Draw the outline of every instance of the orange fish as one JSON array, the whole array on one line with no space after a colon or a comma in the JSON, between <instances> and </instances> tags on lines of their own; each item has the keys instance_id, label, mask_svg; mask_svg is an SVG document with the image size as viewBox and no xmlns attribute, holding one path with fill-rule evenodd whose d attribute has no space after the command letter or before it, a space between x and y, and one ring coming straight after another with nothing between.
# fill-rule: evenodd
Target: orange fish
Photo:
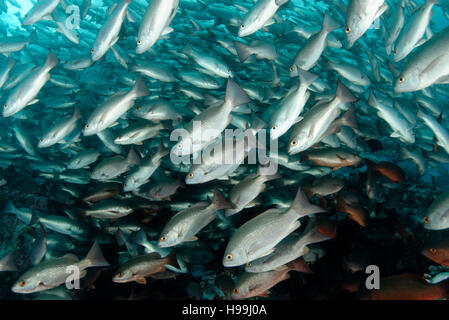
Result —
<instances>
[{"instance_id":1,"label":"orange fish","mask_svg":"<svg viewBox=\"0 0 449 320\"><path fill-rule=\"evenodd\" d=\"M377 164L367 159L365 159L368 169L369 170L375 171L379 173L390 180L394 183L400 183L405 181L405 175L403 170L398 166L393 163L389 162L383 162L377 163Z\"/></svg>"},{"instance_id":2,"label":"orange fish","mask_svg":"<svg viewBox=\"0 0 449 320\"><path fill-rule=\"evenodd\" d=\"M401 274L399 275L385 277L380 279L380 289L367 290L362 295L361 299L364 300L436 300L449 297L449 283L448 281L437 284L428 284L423 278L418 275L412 274Z\"/></svg>"},{"instance_id":3,"label":"orange fish","mask_svg":"<svg viewBox=\"0 0 449 320\"><path fill-rule=\"evenodd\" d=\"M318 230L320 233L333 239L334 238L336 237L337 227L337 225L335 221L330 219L327 215L316 215L317 219L316 222Z\"/></svg>"},{"instance_id":4,"label":"orange fish","mask_svg":"<svg viewBox=\"0 0 449 320\"><path fill-rule=\"evenodd\" d=\"M421 251L422 254L431 260L441 265L449 267L449 239L445 239L441 241L439 241Z\"/></svg>"},{"instance_id":5,"label":"orange fish","mask_svg":"<svg viewBox=\"0 0 449 320\"><path fill-rule=\"evenodd\" d=\"M348 204L340 194L337 199L337 205L336 209L341 212L347 213L348 214L350 219L358 223L360 226L365 227L367 226L369 215L367 211L362 207L358 204Z\"/></svg>"}]
</instances>

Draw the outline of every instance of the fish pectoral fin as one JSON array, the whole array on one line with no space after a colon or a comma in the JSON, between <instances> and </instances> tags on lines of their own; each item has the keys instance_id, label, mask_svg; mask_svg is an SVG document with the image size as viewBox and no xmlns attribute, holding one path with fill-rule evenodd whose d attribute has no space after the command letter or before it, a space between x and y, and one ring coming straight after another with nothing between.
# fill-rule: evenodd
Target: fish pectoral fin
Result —
<instances>
[{"instance_id":1,"label":"fish pectoral fin","mask_svg":"<svg viewBox=\"0 0 449 320\"><path fill-rule=\"evenodd\" d=\"M26 105L29 106L35 104L39 102L39 99L35 99L33 100L29 103Z\"/></svg>"},{"instance_id":2,"label":"fish pectoral fin","mask_svg":"<svg viewBox=\"0 0 449 320\"><path fill-rule=\"evenodd\" d=\"M110 47L114 46L115 44L119 39L119 37L114 38L111 42Z\"/></svg>"},{"instance_id":3,"label":"fish pectoral fin","mask_svg":"<svg viewBox=\"0 0 449 320\"><path fill-rule=\"evenodd\" d=\"M184 241L186 241L187 242L191 242L199 240L198 239L198 237L194 236L190 238Z\"/></svg>"},{"instance_id":4,"label":"fish pectoral fin","mask_svg":"<svg viewBox=\"0 0 449 320\"><path fill-rule=\"evenodd\" d=\"M171 265L167 264L163 266L165 267L164 268L171 271L179 273L183 271Z\"/></svg>"},{"instance_id":5,"label":"fish pectoral fin","mask_svg":"<svg viewBox=\"0 0 449 320\"><path fill-rule=\"evenodd\" d=\"M146 278L139 278L141 279L137 279L134 281L140 284L144 284L144 286L147 282Z\"/></svg>"},{"instance_id":6,"label":"fish pectoral fin","mask_svg":"<svg viewBox=\"0 0 449 320\"><path fill-rule=\"evenodd\" d=\"M275 23L275 19L269 19L264 25L263 27L267 27L273 25Z\"/></svg>"},{"instance_id":7,"label":"fish pectoral fin","mask_svg":"<svg viewBox=\"0 0 449 320\"><path fill-rule=\"evenodd\" d=\"M304 118L305 117L299 116L296 120L295 118L294 124L296 124L303 120Z\"/></svg>"},{"instance_id":8,"label":"fish pectoral fin","mask_svg":"<svg viewBox=\"0 0 449 320\"><path fill-rule=\"evenodd\" d=\"M258 297L269 297L269 294L271 294L271 291L268 290L258 295Z\"/></svg>"},{"instance_id":9,"label":"fish pectoral fin","mask_svg":"<svg viewBox=\"0 0 449 320\"><path fill-rule=\"evenodd\" d=\"M174 29L168 26L163 30L163 31L161 35L162 36L168 35L169 34L174 31Z\"/></svg>"},{"instance_id":10,"label":"fish pectoral fin","mask_svg":"<svg viewBox=\"0 0 449 320\"><path fill-rule=\"evenodd\" d=\"M261 256L261 257L265 257L265 256L269 255L274 252L275 248L273 248L271 249Z\"/></svg>"},{"instance_id":11,"label":"fish pectoral fin","mask_svg":"<svg viewBox=\"0 0 449 320\"><path fill-rule=\"evenodd\" d=\"M447 76L444 76L438 79L435 83L436 84L449 84L449 75L445 75Z\"/></svg>"},{"instance_id":12,"label":"fish pectoral fin","mask_svg":"<svg viewBox=\"0 0 449 320\"><path fill-rule=\"evenodd\" d=\"M397 138L401 137L400 133L396 132L394 132L389 136L393 138Z\"/></svg>"},{"instance_id":13,"label":"fish pectoral fin","mask_svg":"<svg viewBox=\"0 0 449 320\"><path fill-rule=\"evenodd\" d=\"M425 38L420 39L415 45L414 48L416 48L422 45L429 40Z\"/></svg>"}]
</instances>

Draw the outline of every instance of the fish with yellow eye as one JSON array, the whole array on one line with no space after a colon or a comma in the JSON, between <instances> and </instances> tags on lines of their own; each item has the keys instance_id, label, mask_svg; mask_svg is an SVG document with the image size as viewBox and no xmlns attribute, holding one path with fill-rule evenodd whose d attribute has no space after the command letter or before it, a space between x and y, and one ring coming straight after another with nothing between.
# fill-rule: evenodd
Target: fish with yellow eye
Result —
<instances>
[{"instance_id":1,"label":"fish with yellow eye","mask_svg":"<svg viewBox=\"0 0 449 320\"><path fill-rule=\"evenodd\" d=\"M441 230L449 228L449 191L446 191L438 196L429 207L422 221L423 223L423 227L428 230Z\"/></svg>"},{"instance_id":2,"label":"fish with yellow eye","mask_svg":"<svg viewBox=\"0 0 449 320\"><path fill-rule=\"evenodd\" d=\"M445 239L437 241L436 241L432 243L421 251L422 254L434 262L444 266L448 266L449 268L449 239Z\"/></svg>"},{"instance_id":3,"label":"fish with yellow eye","mask_svg":"<svg viewBox=\"0 0 449 320\"><path fill-rule=\"evenodd\" d=\"M161 257L159 253L155 252L143 255L133 257L122 265L119 268L111 280L116 283L125 283L134 281L141 284L146 284L147 282L146 277L154 277L160 279L159 275L165 275L170 278L170 271L175 272L181 269L179 265L175 251L174 251L165 257Z\"/></svg>"}]
</instances>

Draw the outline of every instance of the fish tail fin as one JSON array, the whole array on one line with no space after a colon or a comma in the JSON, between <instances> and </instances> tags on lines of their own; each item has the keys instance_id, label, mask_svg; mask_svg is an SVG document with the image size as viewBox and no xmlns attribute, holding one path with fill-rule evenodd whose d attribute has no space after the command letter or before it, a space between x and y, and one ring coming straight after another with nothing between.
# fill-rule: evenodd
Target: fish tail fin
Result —
<instances>
[{"instance_id":1,"label":"fish tail fin","mask_svg":"<svg viewBox=\"0 0 449 320\"><path fill-rule=\"evenodd\" d=\"M214 195L212 203L213 203L216 208L216 210L226 209L230 209L234 207L231 203L227 201L221 192L216 188L214 190Z\"/></svg>"},{"instance_id":2,"label":"fish tail fin","mask_svg":"<svg viewBox=\"0 0 449 320\"><path fill-rule=\"evenodd\" d=\"M28 43L35 43L35 45L38 41L36 30L35 28L30 34L28 41Z\"/></svg>"},{"instance_id":3,"label":"fish tail fin","mask_svg":"<svg viewBox=\"0 0 449 320\"><path fill-rule=\"evenodd\" d=\"M354 129L358 129L357 119L356 118L355 113L355 109L352 105L344 114L340 119L341 124L342 126L346 126Z\"/></svg>"},{"instance_id":4,"label":"fish tail fin","mask_svg":"<svg viewBox=\"0 0 449 320\"><path fill-rule=\"evenodd\" d=\"M424 120L424 117L425 115L420 108L418 108L417 115L417 117L423 120Z\"/></svg>"},{"instance_id":5,"label":"fish tail fin","mask_svg":"<svg viewBox=\"0 0 449 320\"><path fill-rule=\"evenodd\" d=\"M74 109L74 111L73 118L75 119L79 119L81 118L81 114L78 106L77 105Z\"/></svg>"},{"instance_id":6,"label":"fish tail fin","mask_svg":"<svg viewBox=\"0 0 449 320\"><path fill-rule=\"evenodd\" d=\"M300 86L306 87L307 88L314 82L319 78L319 75L314 74L304 70L298 68L298 72L300 80Z\"/></svg>"},{"instance_id":7,"label":"fish tail fin","mask_svg":"<svg viewBox=\"0 0 449 320\"><path fill-rule=\"evenodd\" d=\"M46 64L45 62L46 67L50 70L54 68L59 62L59 59L54 55L52 51L50 51L47 57Z\"/></svg>"},{"instance_id":8,"label":"fish tail fin","mask_svg":"<svg viewBox=\"0 0 449 320\"><path fill-rule=\"evenodd\" d=\"M398 156L399 160L404 161L402 160L407 160L409 157L409 153L408 151L404 146L400 145L398 149Z\"/></svg>"},{"instance_id":9,"label":"fish tail fin","mask_svg":"<svg viewBox=\"0 0 449 320\"><path fill-rule=\"evenodd\" d=\"M170 153L170 150L164 146L164 145L161 140L160 142L156 154L157 159L161 159L162 158L166 155Z\"/></svg>"},{"instance_id":10,"label":"fish tail fin","mask_svg":"<svg viewBox=\"0 0 449 320\"><path fill-rule=\"evenodd\" d=\"M102 252L100 247L97 241L95 241L93 245L89 251L86 257L82 262L85 266L86 268L89 267L106 267L111 265L105 260L105 259Z\"/></svg>"},{"instance_id":11,"label":"fish tail fin","mask_svg":"<svg viewBox=\"0 0 449 320\"><path fill-rule=\"evenodd\" d=\"M1 259L0 260L0 271L18 271L18 268L15 262L14 252L12 251L9 253Z\"/></svg>"},{"instance_id":12,"label":"fish tail fin","mask_svg":"<svg viewBox=\"0 0 449 320\"><path fill-rule=\"evenodd\" d=\"M237 52L240 62L242 62L242 63L247 60L250 55L252 54L251 49L251 47L241 42L235 41L234 44L234 46Z\"/></svg>"},{"instance_id":13,"label":"fish tail fin","mask_svg":"<svg viewBox=\"0 0 449 320\"><path fill-rule=\"evenodd\" d=\"M251 126L246 129L250 129L250 128L257 131L263 129L267 127L267 126L266 122L256 115L256 113L252 113L251 118Z\"/></svg>"},{"instance_id":14,"label":"fish tail fin","mask_svg":"<svg viewBox=\"0 0 449 320\"><path fill-rule=\"evenodd\" d=\"M15 66L16 62L16 60L10 57L11 58L8 58L7 64L7 68L10 70L11 69Z\"/></svg>"},{"instance_id":15,"label":"fish tail fin","mask_svg":"<svg viewBox=\"0 0 449 320\"><path fill-rule=\"evenodd\" d=\"M330 16L329 11L326 11L322 26L322 30L327 30L325 31L329 33L341 27L340 26L336 20Z\"/></svg>"},{"instance_id":16,"label":"fish tail fin","mask_svg":"<svg viewBox=\"0 0 449 320\"><path fill-rule=\"evenodd\" d=\"M165 257L166 261L165 267L170 270L175 272L182 269L178 262L177 253L176 255L176 250L172 250L172 251L166 258Z\"/></svg>"},{"instance_id":17,"label":"fish tail fin","mask_svg":"<svg viewBox=\"0 0 449 320\"><path fill-rule=\"evenodd\" d=\"M309 201L304 194L301 187L300 187L292 204L290 208L287 213L287 214L291 212L297 216L298 218L318 213L326 212L327 211L318 206L310 203Z\"/></svg>"},{"instance_id":18,"label":"fish tail fin","mask_svg":"<svg viewBox=\"0 0 449 320\"><path fill-rule=\"evenodd\" d=\"M318 225L317 227L316 221L310 221L301 239L301 241L303 245L307 245L315 243L317 243L331 239L332 238L319 232Z\"/></svg>"},{"instance_id":19,"label":"fish tail fin","mask_svg":"<svg viewBox=\"0 0 449 320\"><path fill-rule=\"evenodd\" d=\"M182 54L183 53L190 56L191 55L193 54L193 47L189 44L187 44L187 46L186 44L182 50Z\"/></svg>"},{"instance_id":20,"label":"fish tail fin","mask_svg":"<svg viewBox=\"0 0 449 320\"><path fill-rule=\"evenodd\" d=\"M138 155L134 149L135 148L131 147L128 153L126 160L129 165L139 165L140 163L140 159Z\"/></svg>"},{"instance_id":21,"label":"fish tail fin","mask_svg":"<svg viewBox=\"0 0 449 320\"><path fill-rule=\"evenodd\" d=\"M439 1L437 0L427 0L426 3L426 5L433 5L437 3Z\"/></svg>"},{"instance_id":22,"label":"fish tail fin","mask_svg":"<svg viewBox=\"0 0 449 320\"><path fill-rule=\"evenodd\" d=\"M141 77L139 77L135 83L131 91L134 97L136 98L141 97L148 96L150 95L150 91L149 91Z\"/></svg>"},{"instance_id":23,"label":"fish tail fin","mask_svg":"<svg viewBox=\"0 0 449 320\"><path fill-rule=\"evenodd\" d=\"M341 81L342 80L338 80L337 90L336 92L336 96L340 101L342 103L349 103L354 102L358 100L351 92Z\"/></svg>"},{"instance_id":24,"label":"fish tail fin","mask_svg":"<svg viewBox=\"0 0 449 320\"><path fill-rule=\"evenodd\" d=\"M377 100L373 94L371 90L368 101L367 102L368 106L369 104L370 106L375 108L377 105L378 104Z\"/></svg>"},{"instance_id":25,"label":"fish tail fin","mask_svg":"<svg viewBox=\"0 0 449 320\"><path fill-rule=\"evenodd\" d=\"M17 212L17 209L11 200L9 200L6 205L4 209L3 208L3 213L7 213L14 214Z\"/></svg>"},{"instance_id":26,"label":"fish tail fin","mask_svg":"<svg viewBox=\"0 0 449 320\"><path fill-rule=\"evenodd\" d=\"M246 92L233 80L230 78L228 78L227 86L226 90L225 103L229 104L232 108L245 104L250 102L250 99Z\"/></svg>"},{"instance_id":27,"label":"fish tail fin","mask_svg":"<svg viewBox=\"0 0 449 320\"><path fill-rule=\"evenodd\" d=\"M134 239L137 245L138 244L142 246L146 246L148 242L148 239L146 233L142 228L136 235Z\"/></svg>"}]
</instances>

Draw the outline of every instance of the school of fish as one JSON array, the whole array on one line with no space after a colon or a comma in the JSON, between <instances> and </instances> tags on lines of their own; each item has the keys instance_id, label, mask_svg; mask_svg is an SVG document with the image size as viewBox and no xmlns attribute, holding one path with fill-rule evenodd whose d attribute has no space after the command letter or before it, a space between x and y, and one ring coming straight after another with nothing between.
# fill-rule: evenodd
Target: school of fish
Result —
<instances>
[{"instance_id":1,"label":"school of fish","mask_svg":"<svg viewBox=\"0 0 449 320\"><path fill-rule=\"evenodd\" d=\"M19 24L0 23L0 105L2 109L0 139L0 199L1 207L0 274L8 288L0 287L0 297L11 299L88 299L91 292L113 292L127 283L133 286L128 298L139 298L171 298L169 286L181 288L173 295L192 299L323 299L335 291L356 299L449 299L449 90L449 22L449 0L321 0L317 1L279 0L37 0L0 0L0 12ZM380 268L380 290L364 288L369 264ZM76 270L70 281L81 281L81 288L68 289L68 270ZM20 13L26 2L30 10Z\"/></svg>"}]
</instances>

